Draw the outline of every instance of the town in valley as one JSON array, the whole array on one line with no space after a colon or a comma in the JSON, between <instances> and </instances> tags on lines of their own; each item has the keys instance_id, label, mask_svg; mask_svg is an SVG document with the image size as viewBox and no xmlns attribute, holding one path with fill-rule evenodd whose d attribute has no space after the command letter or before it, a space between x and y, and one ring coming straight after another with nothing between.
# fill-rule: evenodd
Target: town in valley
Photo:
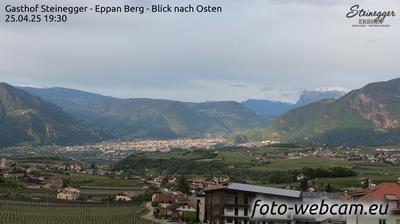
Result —
<instances>
[{"instance_id":1,"label":"town in valley","mask_svg":"<svg viewBox=\"0 0 400 224\"><path fill-rule=\"evenodd\" d=\"M380 197L371 189L390 188L396 194L400 189L400 185L394 184L400 176L400 146L359 147L316 145L303 145L287 144L271 141L236 143L224 138L205 138L199 139L146 140L122 140L72 146L14 146L0 150L0 201L27 200L42 203L63 203L68 202L102 204L134 204L145 208L142 218L156 223L175 222L195 223L208 221L212 224L224 219L227 223L249 223L248 210L242 206L235 208L236 203L249 205L255 194L271 195L273 191L276 197L281 197L284 191L302 192L302 200L309 198L334 198L338 200L356 200L367 197ZM233 213L228 218L222 213L210 213L214 205L211 198L221 196L226 197L225 213ZM336 223L346 223L346 220L336 220ZM231 194L240 198L232 200Z\"/></svg>"}]
</instances>

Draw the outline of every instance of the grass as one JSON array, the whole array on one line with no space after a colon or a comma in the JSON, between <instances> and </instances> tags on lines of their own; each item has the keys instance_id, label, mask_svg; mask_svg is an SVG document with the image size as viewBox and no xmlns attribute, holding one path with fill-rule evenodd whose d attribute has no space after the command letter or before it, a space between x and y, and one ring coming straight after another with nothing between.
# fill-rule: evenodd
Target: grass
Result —
<instances>
[{"instance_id":1,"label":"grass","mask_svg":"<svg viewBox=\"0 0 400 224\"><path fill-rule=\"evenodd\" d=\"M271 147L261 147L254 149L246 149L238 147L226 147L217 150L218 154L211 151L193 151L181 149L176 149L167 153L157 152L144 152L138 153L142 157L154 160L169 159L176 159L180 162L191 162L195 167L186 167L180 170L186 171L185 177L189 179L194 179L200 177L206 177L210 175L230 175L234 181L245 182L262 185L266 184L271 185L267 180L269 174L275 172L285 172L289 170L300 170L304 167L315 168L327 168L340 166L350 168L357 172L358 176L345 178L321 178L313 180L317 183L330 184L341 190L353 187L359 187L361 182L366 179L372 179L376 184L385 181L396 181L400 174L400 167L387 167L366 162L356 161L345 161L341 159L337 159L325 157L315 157L285 158L285 153L298 150L293 148ZM124 176L128 175L129 179L73 173L71 175L50 173L46 175L56 175L63 179L69 179L72 186L82 187L82 195L88 195L103 196L127 190L131 190L140 192L143 186L143 182L142 178L157 175L180 175L174 171L168 172L166 167L150 166L147 162L132 171L136 172L125 173ZM209 164L220 164L220 169L214 169ZM10 189L0 189L0 194L6 194ZM42 195L42 192L32 190L30 194ZM194 172L195 168L199 169L200 166L202 172ZM95 188L96 187L104 187L103 189ZM113 189L113 187L119 187L119 189ZM53 191L50 195L55 195ZM141 177L131 175L140 175Z\"/></svg>"},{"instance_id":2,"label":"grass","mask_svg":"<svg viewBox=\"0 0 400 224\"><path fill-rule=\"evenodd\" d=\"M129 179L119 178L115 178L104 176L97 176L85 174L68 174L70 175L55 173L46 173L52 176L54 175L64 180L65 181L69 179L70 181L70 185L79 188L82 196L91 197L98 199L106 198L107 196L116 194L117 193L125 191L133 191L139 193L143 192L143 183L141 179L137 177L130 177ZM5 186L0 184L0 196L6 196L12 198L24 197L45 198L55 199L57 193L57 189L29 189L22 187L17 189L12 186Z\"/></svg>"},{"instance_id":3,"label":"grass","mask_svg":"<svg viewBox=\"0 0 400 224\"><path fill-rule=\"evenodd\" d=\"M126 179L114 178L106 176L97 176L82 174L72 174L68 176L61 176L63 179L70 178L71 182L72 185L85 186L93 186L112 187L125 187L138 188L142 186L142 184L139 179Z\"/></svg>"},{"instance_id":4,"label":"grass","mask_svg":"<svg viewBox=\"0 0 400 224\"><path fill-rule=\"evenodd\" d=\"M314 180L317 183L331 184L340 189L355 187L360 187L363 180L368 179L372 179L376 184L385 181L396 181L400 174L400 167L387 167L367 162L359 161L346 161L342 159L338 159L326 157L318 157L284 158L284 153L296 149L291 149L275 147L264 147L266 148L248 149L227 148L222 150L218 150L218 154L209 158L207 161L212 161L222 163L227 167L232 167L244 173L238 175L248 182L256 184L266 184L265 180L260 180L246 178L246 172L250 171L263 173L272 172L285 172L289 170L300 170L304 167L315 168L319 168L342 167L351 168L358 173L358 176L345 178L322 178ZM174 158L181 158L200 161L209 155L204 152L190 152L182 150L180 151L174 151L167 153L154 152L150 153L144 153L141 155L151 159L159 158L169 159ZM197 176L190 176L190 178L197 178ZM205 172L204 177L208 176ZM152 174L157 175L157 173Z\"/></svg>"},{"instance_id":5,"label":"grass","mask_svg":"<svg viewBox=\"0 0 400 224\"><path fill-rule=\"evenodd\" d=\"M331 167L340 166L351 168L352 167L351 163L335 159L330 158L326 158L320 157L321 158L311 157L301 157L303 158L293 159L276 159L272 160L268 167L275 169L285 170L296 169L301 169L304 167L316 168L321 167L327 168Z\"/></svg>"}]
</instances>

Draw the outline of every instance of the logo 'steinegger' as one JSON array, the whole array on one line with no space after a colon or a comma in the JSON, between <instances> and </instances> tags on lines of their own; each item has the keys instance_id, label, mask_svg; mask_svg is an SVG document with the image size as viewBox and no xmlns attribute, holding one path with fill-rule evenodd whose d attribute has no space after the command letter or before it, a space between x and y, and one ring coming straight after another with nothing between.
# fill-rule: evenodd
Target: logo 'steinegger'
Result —
<instances>
[{"instance_id":1,"label":"logo 'steinegger'","mask_svg":"<svg viewBox=\"0 0 400 224\"><path fill-rule=\"evenodd\" d=\"M354 27L364 27L368 26L373 27L387 27L391 26L389 24L385 24L385 19L389 17L395 17L396 15L395 11L391 10L381 11L375 11L362 9L359 5L353 5L350 9L350 10L346 15L347 18L351 18L358 17L358 22L357 24L353 24Z\"/></svg>"}]
</instances>

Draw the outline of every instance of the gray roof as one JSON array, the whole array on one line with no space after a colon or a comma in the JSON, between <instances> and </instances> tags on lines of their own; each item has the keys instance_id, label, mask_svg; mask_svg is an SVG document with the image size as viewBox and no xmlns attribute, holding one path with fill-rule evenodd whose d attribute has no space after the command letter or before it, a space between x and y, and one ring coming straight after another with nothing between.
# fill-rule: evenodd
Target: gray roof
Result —
<instances>
[{"instance_id":1,"label":"gray roof","mask_svg":"<svg viewBox=\"0 0 400 224\"><path fill-rule=\"evenodd\" d=\"M286 197L296 198L300 198L302 194L303 193L299 191L289 190L277 188L268 187L260 186L246 184L236 183L231 183L225 188L228 189L242 191L259 193L261 194L276 195Z\"/></svg>"},{"instance_id":2,"label":"gray roof","mask_svg":"<svg viewBox=\"0 0 400 224\"><path fill-rule=\"evenodd\" d=\"M303 192L303 198L316 199L328 199L335 200L340 199L340 194L336 193L318 192Z\"/></svg>"}]
</instances>

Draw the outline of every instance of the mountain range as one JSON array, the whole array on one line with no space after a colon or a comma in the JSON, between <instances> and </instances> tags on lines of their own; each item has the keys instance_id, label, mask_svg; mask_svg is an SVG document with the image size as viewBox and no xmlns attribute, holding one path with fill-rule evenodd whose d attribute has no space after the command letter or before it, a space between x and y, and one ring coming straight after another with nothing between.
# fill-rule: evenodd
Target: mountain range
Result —
<instances>
[{"instance_id":1,"label":"mountain range","mask_svg":"<svg viewBox=\"0 0 400 224\"><path fill-rule=\"evenodd\" d=\"M76 121L73 117L66 113L60 108L37 97L31 95L5 83L0 83L0 147L9 146L17 144L49 144L54 143L63 145L72 144L80 144L86 142L95 142L101 140L107 136L95 129L88 127Z\"/></svg>"},{"instance_id":2,"label":"mountain range","mask_svg":"<svg viewBox=\"0 0 400 224\"><path fill-rule=\"evenodd\" d=\"M189 137L218 136L222 136L246 129L265 127L271 118L263 115L257 115L252 111L239 103L231 101L226 101L195 103L166 100L138 98L125 99L110 97L78 90L55 87L46 89L26 87L20 87L20 89L28 93L39 97L62 108L66 112L85 123L94 126L98 127L114 137L119 138L123 137L138 138L166 138Z\"/></svg>"},{"instance_id":3,"label":"mountain range","mask_svg":"<svg viewBox=\"0 0 400 224\"><path fill-rule=\"evenodd\" d=\"M71 89L57 87L49 88L14 87L5 83L0 83L0 147L21 144L58 144L65 145L99 141L110 138L162 138L228 136L239 136L240 142L247 140L262 140L271 139L289 143L351 145L388 144L397 143L400 136L400 78L383 82L372 83L346 94L335 90L324 90L304 91L296 104L256 100L250 100L240 103L232 101L203 102L199 103L140 98L117 98Z\"/></svg>"},{"instance_id":4,"label":"mountain range","mask_svg":"<svg viewBox=\"0 0 400 224\"><path fill-rule=\"evenodd\" d=\"M286 102L275 101L259 99L251 99L241 102L245 107L253 111L257 114L259 115L263 115L274 116L274 117L279 116L296 107L295 104L290 103Z\"/></svg>"},{"instance_id":5,"label":"mountain range","mask_svg":"<svg viewBox=\"0 0 400 224\"><path fill-rule=\"evenodd\" d=\"M253 133L250 135L263 139L267 138L274 139L284 142L299 143L333 144L356 145L383 144L389 144L398 143L400 135L400 79L395 79L384 82L378 82L369 84L360 89L354 90L339 99L323 100L289 111L277 119L257 134Z\"/></svg>"},{"instance_id":6,"label":"mountain range","mask_svg":"<svg viewBox=\"0 0 400 224\"><path fill-rule=\"evenodd\" d=\"M341 97L346 94L346 90L339 88L321 88L313 90L304 90L301 94L297 102L296 103L292 103L276 101L267 100L259 99L250 99L241 103L248 108L260 115L279 116L287 112L292 109L300 107L315 102L325 99L336 99Z\"/></svg>"}]
</instances>

